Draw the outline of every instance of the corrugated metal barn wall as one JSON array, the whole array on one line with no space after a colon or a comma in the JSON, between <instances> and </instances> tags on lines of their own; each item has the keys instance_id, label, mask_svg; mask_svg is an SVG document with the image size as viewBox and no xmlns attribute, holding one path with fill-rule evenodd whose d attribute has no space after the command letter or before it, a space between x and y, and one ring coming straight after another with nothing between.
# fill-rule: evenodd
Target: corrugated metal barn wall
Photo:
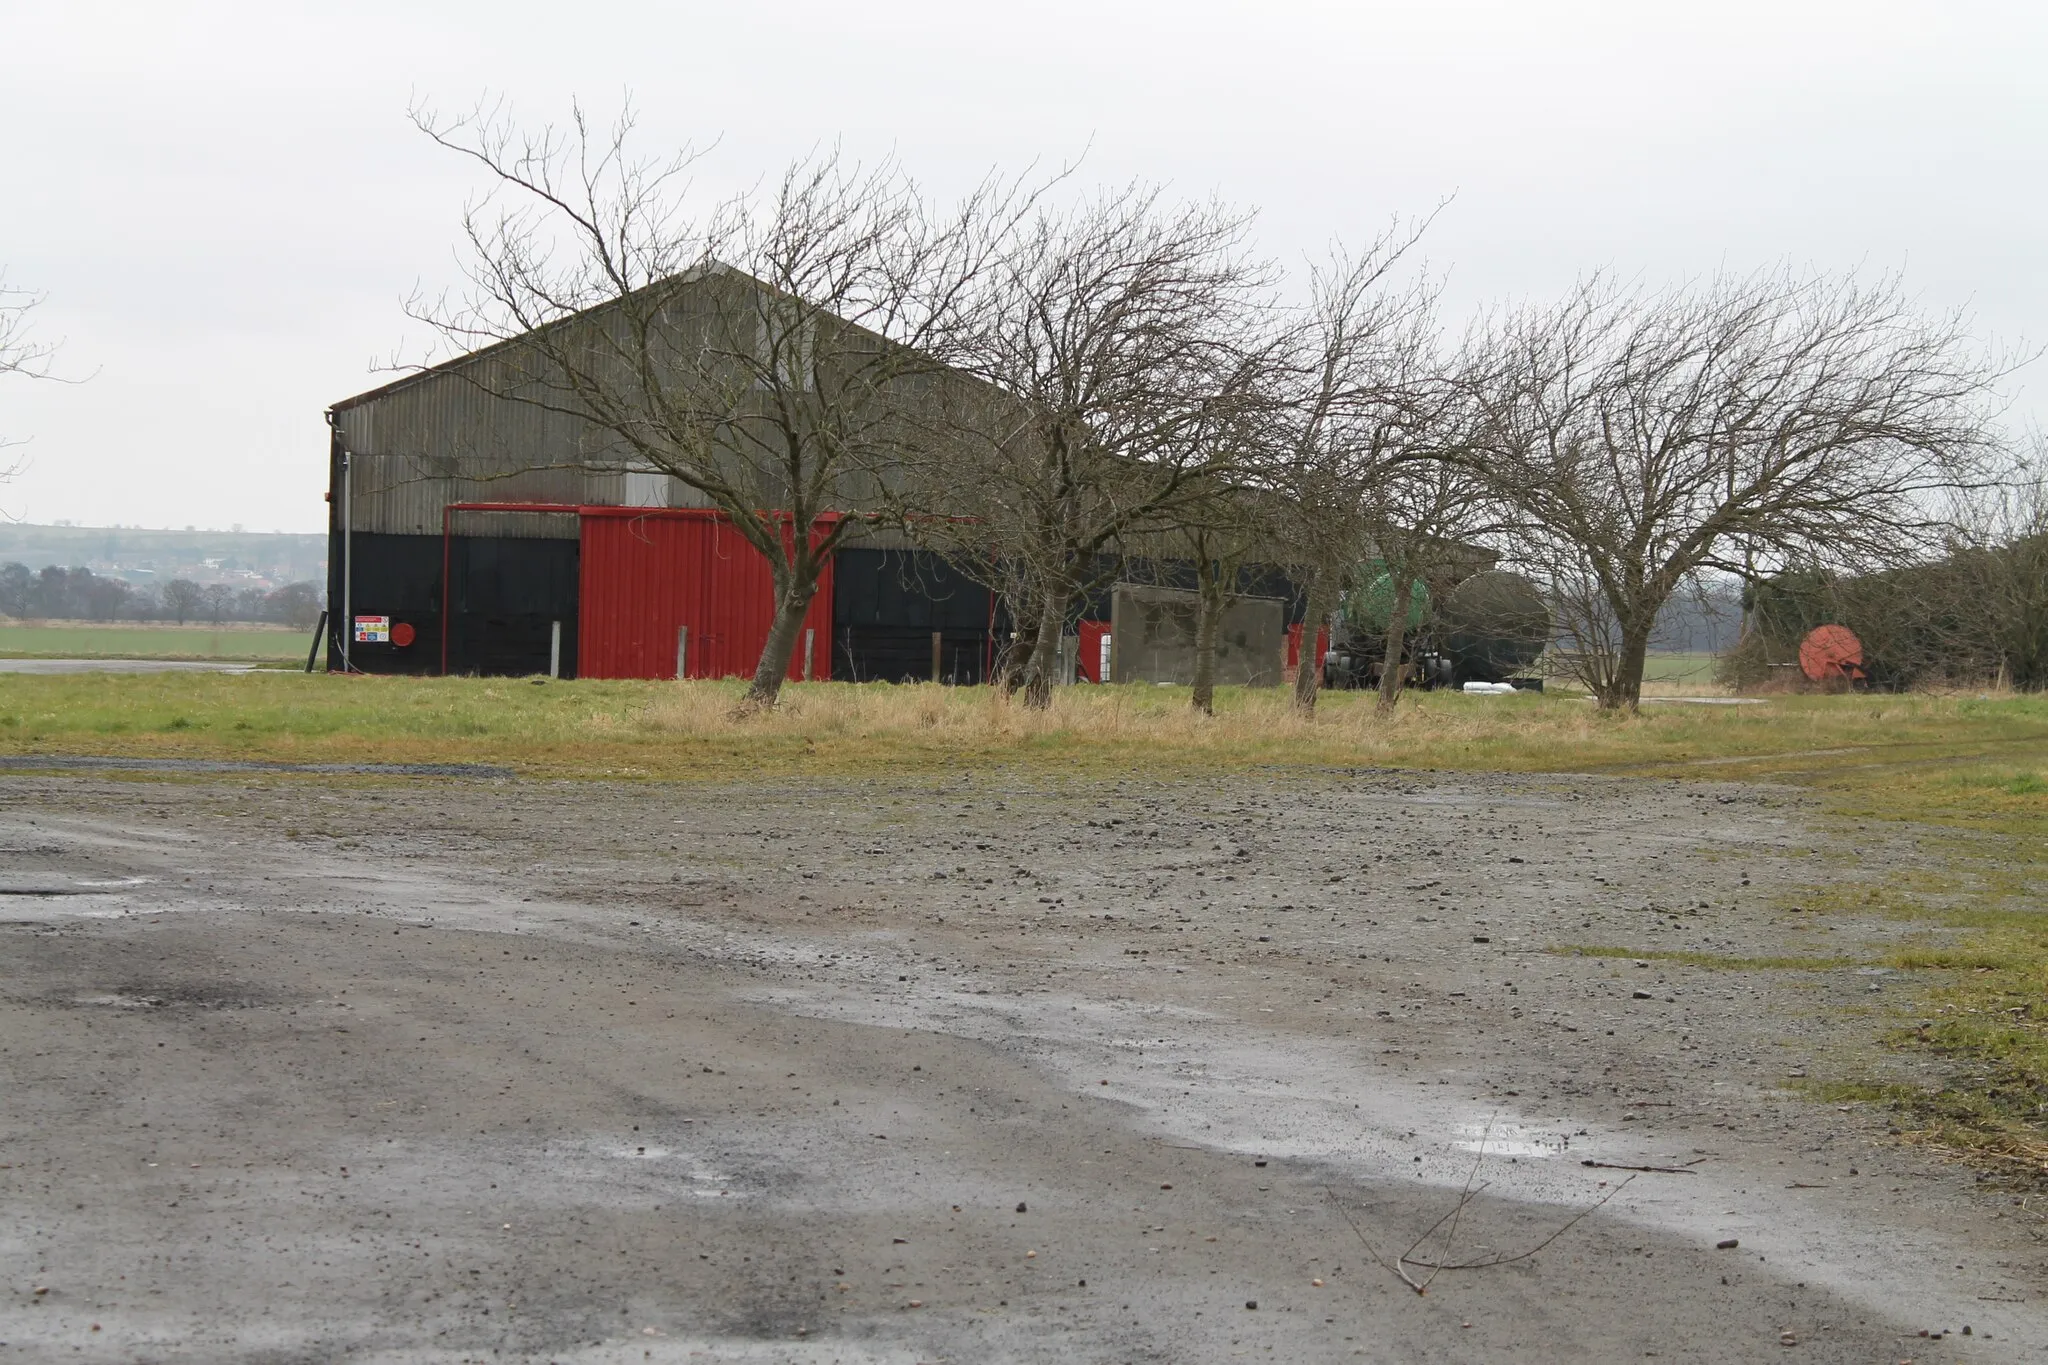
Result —
<instances>
[{"instance_id":1,"label":"corrugated metal barn wall","mask_svg":"<svg viewBox=\"0 0 2048 1365\"><path fill-rule=\"evenodd\" d=\"M588 678L675 678L680 644L687 678L751 677L756 667L773 618L773 582L767 560L720 514L695 510L590 509L582 517L579 675ZM828 565L810 607L787 674L792 681L829 676L833 601L833 569Z\"/></svg>"},{"instance_id":2,"label":"corrugated metal barn wall","mask_svg":"<svg viewBox=\"0 0 2048 1365\"><path fill-rule=\"evenodd\" d=\"M492 394L465 370L437 371L347 401L334 409L334 426L351 453L353 524L358 532L440 535L442 508L454 502L511 502L593 505L698 506L705 500L673 478L607 471L630 462L602 432L580 418ZM561 538L561 529L537 520L507 530L514 537Z\"/></svg>"}]
</instances>

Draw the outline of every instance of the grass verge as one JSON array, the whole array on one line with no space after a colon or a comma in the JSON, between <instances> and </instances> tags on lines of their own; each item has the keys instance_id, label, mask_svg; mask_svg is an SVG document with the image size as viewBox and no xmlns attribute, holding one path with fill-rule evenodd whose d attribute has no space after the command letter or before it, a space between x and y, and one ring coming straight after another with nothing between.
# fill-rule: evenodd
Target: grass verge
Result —
<instances>
[{"instance_id":1,"label":"grass verge","mask_svg":"<svg viewBox=\"0 0 2048 1365\"><path fill-rule=\"evenodd\" d=\"M1918 1024L1894 1029L1885 1040L1892 1048L1939 1060L1947 1076L1938 1090L1892 1097L1893 1108L1917 1121L1912 1138L1975 1155L2026 1164L2032 1174L2048 1178L2048 913L2036 902L1993 907L1976 901L1959 907L1960 933L1897 951L1891 965L1919 974L1926 987ZM1939 924L1953 918L1937 909L1932 916Z\"/></svg>"},{"instance_id":2,"label":"grass verge","mask_svg":"<svg viewBox=\"0 0 2048 1365\"><path fill-rule=\"evenodd\" d=\"M1883 956L1883 964L1910 974L1919 988L1911 1023L1892 1025L1882 1037L1884 1046L1934 1063L1943 1080L1931 1089L1850 1080L1843 1083L1855 1096L1888 1104L1907 1139L1991 1164L2005 1173L2048 1183L2048 896L2048 805L2034 771L2016 772L2008 760L1994 759L1940 769L1920 764L1888 781L1836 792L1829 804L1837 818L1868 831L1873 820L1897 821L1937 832L1919 840L1923 851L1937 854L1932 864L1879 885L1842 884L1805 896L1810 910L1877 915L1914 924L1921 931Z\"/></svg>"},{"instance_id":3,"label":"grass verge","mask_svg":"<svg viewBox=\"0 0 2048 1365\"><path fill-rule=\"evenodd\" d=\"M793 683L773 713L737 716L741 684L329 676L279 671L244 675L0 675L0 751L345 761L490 761L540 776L671 777L1008 769L1168 777L1263 766L1291 768L1381 766L1522 772L1588 772L1702 778L1783 778L1852 792L1879 770L1895 801L1899 769L1932 762L1945 774L2027 753L2048 769L2048 698L1988 700L1925 697L1788 697L1750 708L1659 706L1637 715L1604 715L1583 699L1412 694L1393 718L1376 717L1368 696L1328 693L1311 719L1296 715L1280 689L1222 689L1214 718L1192 713L1185 689L1132 686L1059 688L1050 711L1031 712L984 688ZM2011 782L1968 788L1972 808L2035 816L2048 796L2008 790Z\"/></svg>"}]
</instances>

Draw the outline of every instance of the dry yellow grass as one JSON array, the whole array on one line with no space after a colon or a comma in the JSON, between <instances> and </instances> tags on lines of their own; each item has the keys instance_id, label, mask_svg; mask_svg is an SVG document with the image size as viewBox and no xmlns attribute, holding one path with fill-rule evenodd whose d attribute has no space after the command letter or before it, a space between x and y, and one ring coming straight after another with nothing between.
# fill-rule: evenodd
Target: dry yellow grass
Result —
<instances>
[{"instance_id":1,"label":"dry yellow grass","mask_svg":"<svg viewBox=\"0 0 2048 1365\"><path fill-rule=\"evenodd\" d=\"M1327 693L1312 718L1297 715L1283 689L1222 689L1213 718L1191 711L1186 688L1134 686L1058 688L1049 711L1033 711L984 687L793 684L773 712L738 715L739 682L533 682L515 679L348 677L275 672L240 675L0 675L0 753L147 755L320 761L493 762L536 775L698 777L780 773L949 772L965 767L1165 777L1250 767L1337 768L1380 766L1515 771L1591 771L1840 780L1869 795L1917 791L1923 812L1958 805L2001 817L2030 818L2040 798L2010 787L2013 764L2038 773L2048 756L2048 699L1904 696L1775 697L1760 706L1647 705L1640 715L1599 713L1586 699L1560 695L1473 696L1411 692L1392 718L1376 715L1369 694ZM1959 765L1988 773L2003 785L1964 789L1954 785Z\"/></svg>"},{"instance_id":2,"label":"dry yellow grass","mask_svg":"<svg viewBox=\"0 0 2048 1365\"><path fill-rule=\"evenodd\" d=\"M1126 686L1056 688L1050 709L1033 710L993 689L900 685L790 687L774 712L737 715L731 690L704 685L661 688L637 714L621 716L608 728L615 736L661 734L704 745L751 739L771 753L793 743L821 755L890 752L897 763L1056 761L1089 768L1237 767L1249 764L1344 766L1548 767L1573 754L1637 758L1637 741L1680 727L1653 718L1600 715L1586 700L1556 696L1476 697L1412 692L1390 717L1376 714L1371 695L1327 693L1311 716L1297 711L1285 689L1224 689L1213 716L1193 711L1185 687Z\"/></svg>"}]
</instances>

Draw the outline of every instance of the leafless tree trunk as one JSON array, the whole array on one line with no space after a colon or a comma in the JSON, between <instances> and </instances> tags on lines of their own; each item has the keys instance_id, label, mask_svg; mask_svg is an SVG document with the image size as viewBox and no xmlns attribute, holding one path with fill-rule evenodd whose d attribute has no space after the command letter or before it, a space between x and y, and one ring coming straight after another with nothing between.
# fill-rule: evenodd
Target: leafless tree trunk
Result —
<instances>
[{"instance_id":1,"label":"leafless tree trunk","mask_svg":"<svg viewBox=\"0 0 2048 1365\"><path fill-rule=\"evenodd\" d=\"M1972 346L1964 317L1917 314L1896 279L1826 278L1779 270L1654 293L1626 290L1595 277L1556 307L1511 314L1493 322L1480 337L1470 390L1486 416L1468 466L1519 512L1533 534L1532 562L1578 635L1571 646L1602 708L1634 707L1640 698L1645 654L1658 613L1670 596L1704 569L1753 573L1774 563L1884 561L1940 542L1945 493L1996 480L1995 387L2011 363Z\"/></svg>"},{"instance_id":2,"label":"leafless tree trunk","mask_svg":"<svg viewBox=\"0 0 2048 1365\"><path fill-rule=\"evenodd\" d=\"M922 423L965 292L989 263L1030 194L987 182L948 213L935 213L918 187L893 162L866 169L829 152L791 166L769 191L695 208L687 191L693 151L652 163L633 159L630 112L608 131L593 128L579 108L569 128L522 132L494 108L449 121L417 108L413 120L430 139L480 164L495 188L464 216L470 287L459 300L415 300L411 310L461 350L504 343L457 369L497 397L557 412L586 432L573 466L599 473L647 472L671 478L721 511L771 567L777 607L745 704L770 707L778 694L821 571L852 523L840 517Z\"/></svg>"},{"instance_id":3,"label":"leafless tree trunk","mask_svg":"<svg viewBox=\"0 0 2048 1365\"><path fill-rule=\"evenodd\" d=\"M995 682L1008 698L1023 687L1031 658L1035 653L1039 636L1038 609L1028 594L1013 591L1008 597L1013 629L1011 638L1004 643L995 663Z\"/></svg>"},{"instance_id":4,"label":"leafless tree trunk","mask_svg":"<svg viewBox=\"0 0 2048 1365\"><path fill-rule=\"evenodd\" d=\"M1255 491L1224 482L1216 484L1212 493L1189 505L1182 514L1183 526L1162 541L1176 559L1184 555L1194 568L1197 609L1190 705L1200 714L1213 716L1219 644L1224 616L1240 599L1239 583L1247 565L1272 558L1272 523L1277 504Z\"/></svg>"},{"instance_id":5,"label":"leafless tree trunk","mask_svg":"<svg viewBox=\"0 0 2048 1365\"><path fill-rule=\"evenodd\" d=\"M1198 554L1195 560L1198 605L1191 696L1191 708L1204 715L1213 715L1219 640L1225 615L1240 599L1237 587L1241 567L1254 542L1243 541L1234 555Z\"/></svg>"},{"instance_id":6,"label":"leafless tree trunk","mask_svg":"<svg viewBox=\"0 0 2048 1365\"><path fill-rule=\"evenodd\" d=\"M1413 578L1404 568L1395 571L1393 605L1385 632L1383 663L1375 709L1381 716L1390 715L1395 711L1405 676L1406 666L1404 647L1409 616L1413 602Z\"/></svg>"},{"instance_id":7,"label":"leafless tree trunk","mask_svg":"<svg viewBox=\"0 0 2048 1365\"><path fill-rule=\"evenodd\" d=\"M792 570L777 584L775 609L770 630L748 694L749 700L772 704L786 676L816 589L817 572L809 574L809 588L802 587L803 576Z\"/></svg>"},{"instance_id":8,"label":"leafless tree trunk","mask_svg":"<svg viewBox=\"0 0 2048 1365\"><path fill-rule=\"evenodd\" d=\"M1453 457L1470 439L1472 412L1458 398L1459 385L1449 380L1434 390L1434 401L1419 405L1414 450L1425 452L1425 457L1392 461L1370 496L1363 516L1377 556L1388 575L1395 605L1383 633L1381 673L1376 713L1392 714L1408 676L1407 649L1414 612L1416 586L1459 579L1491 562L1492 556L1474 543L1508 531L1485 485Z\"/></svg>"},{"instance_id":9,"label":"leafless tree trunk","mask_svg":"<svg viewBox=\"0 0 2048 1365\"><path fill-rule=\"evenodd\" d=\"M1231 601L1214 575L1205 572L1200 575L1191 697L1191 708L1203 715L1213 715L1216 666L1217 640L1223 615Z\"/></svg>"},{"instance_id":10,"label":"leafless tree trunk","mask_svg":"<svg viewBox=\"0 0 2048 1365\"><path fill-rule=\"evenodd\" d=\"M1311 563L1308 575L1302 636L1293 695L1295 708L1304 715L1313 713L1322 683L1322 659L1317 644L1335 607L1336 594L1332 586L1332 572L1326 563Z\"/></svg>"},{"instance_id":11,"label":"leafless tree trunk","mask_svg":"<svg viewBox=\"0 0 2048 1365\"><path fill-rule=\"evenodd\" d=\"M1034 709L1049 708L1057 669L1058 648L1061 639L1067 598L1060 593L1046 592L1043 597L1030 653L1026 662L1023 689L1026 705Z\"/></svg>"}]
</instances>

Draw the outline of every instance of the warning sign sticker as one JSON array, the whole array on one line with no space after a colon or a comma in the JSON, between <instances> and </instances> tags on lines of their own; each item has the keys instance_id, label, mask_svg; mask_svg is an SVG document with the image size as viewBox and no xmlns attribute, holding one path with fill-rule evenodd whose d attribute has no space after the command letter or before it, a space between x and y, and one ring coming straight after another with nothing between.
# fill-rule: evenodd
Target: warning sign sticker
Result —
<instances>
[{"instance_id":1,"label":"warning sign sticker","mask_svg":"<svg viewBox=\"0 0 2048 1365\"><path fill-rule=\"evenodd\" d=\"M358 615L354 619L354 643L391 643L391 618L387 616Z\"/></svg>"}]
</instances>

